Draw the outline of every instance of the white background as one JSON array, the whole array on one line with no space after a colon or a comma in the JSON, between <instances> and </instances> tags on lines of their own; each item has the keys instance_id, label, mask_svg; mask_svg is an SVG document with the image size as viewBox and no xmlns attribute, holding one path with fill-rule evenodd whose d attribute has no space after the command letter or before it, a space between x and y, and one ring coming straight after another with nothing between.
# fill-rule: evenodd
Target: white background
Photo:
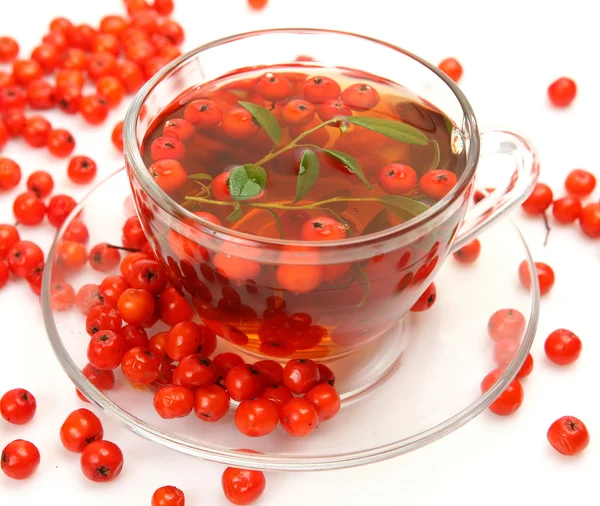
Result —
<instances>
[{"instance_id":1,"label":"white background","mask_svg":"<svg viewBox=\"0 0 600 506\"><path fill-rule=\"evenodd\" d=\"M554 226L548 247L543 248L544 224L516 213L536 258L553 266L558 277L553 292L543 300L538 337L532 350L536 363L532 376L525 381L526 402L515 415L505 420L486 413L446 439L410 455L362 468L318 474L270 474L262 505L361 505L524 504L598 504L598 486L600 417L597 387L600 383L598 317L599 243L584 238L577 228ZM363 0L271 0L267 11L251 14L243 0L177 0L176 17L187 30L186 49L237 32L269 27L298 26L333 28L370 34L411 50L435 63L449 55L457 56L466 70L461 84L476 111L481 127L511 127L531 138L541 154L543 179L560 195L564 178L570 168L585 167L600 175L597 147L600 100L596 50L600 45L596 18L583 0L561 2L442 0L417 1ZM29 388L38 399L38 412L32 424L20 428L0 422L0 446L18 437L35 441L42 453L42 465L33 479L16 483L0 475L0 503L37 506L53 497L68 505L148 505L155 487L170 483L184 489L189 505L227 505L220 491L221 466L197 461L174 453L136 437L103 418L106 436L120 444L127 458L122 476L111 484L91 484L79 473L78 457L63 450L58 439L59 426L70 411L81 406L48 345L37 302L24 282L12 282L0 292L0 392L16 387ZM120 0L2 0L0 33L16 36L26 56L46 30L51 18L61 13L76 21L97 24L102 15L122 12ZM90 155L99 162L101 178L115 170L121 164L109 141L111 127L120 119L124 110L112 114L105 127L90 129L80 119L49 115L56 125L70 128L78 139L77 153ZM552 420L567 414L578 416L588 424L592 440L589 450L577 458L564 458L551 449L544 436ZM564 368L553 367L543 357L543 341L550 331L564 326L581 335L585 349L577 365ZM66 163L52 160L46 152L29 150L22 144L13 142L3 155L15 157L27 174L43 168L52 172L60 189L80 197L87 190L73 187L66 179ZM579 95L572 108L557 112L547 104L546 86L559 75L572 75L579 84ZM0 196L0 222L12 222L11 205L16 192ZM50 245L52 229L44 227L23 232L22 236Z\"/></svg>"}]
</instances>

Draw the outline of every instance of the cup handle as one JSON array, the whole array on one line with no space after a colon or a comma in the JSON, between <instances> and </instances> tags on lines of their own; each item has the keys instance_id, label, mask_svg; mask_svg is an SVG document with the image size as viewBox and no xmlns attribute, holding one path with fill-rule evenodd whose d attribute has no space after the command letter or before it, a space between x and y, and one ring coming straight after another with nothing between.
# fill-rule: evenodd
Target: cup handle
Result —
<instances>
[{"instance_id":1,"label":"cup handle","mask_svg":"<svg viewBox=\"0 0 600 506\"><path fill-rule=\"evenodd\" d=\"M453 245L452 250L455 251L471 241L484 230L490 226L506 212L524 201L531 194L539 176L539 159L534 147L528 140L515 133L499 130L490 130L481 133L481 152L477 174L486 169L486 157L493 155L506 155L511 157L514 164L514 171L507 186L503 188L497 188L489 193L484 191L485 198L470 208L466 214Z\"/></svg>"}]
</instances>

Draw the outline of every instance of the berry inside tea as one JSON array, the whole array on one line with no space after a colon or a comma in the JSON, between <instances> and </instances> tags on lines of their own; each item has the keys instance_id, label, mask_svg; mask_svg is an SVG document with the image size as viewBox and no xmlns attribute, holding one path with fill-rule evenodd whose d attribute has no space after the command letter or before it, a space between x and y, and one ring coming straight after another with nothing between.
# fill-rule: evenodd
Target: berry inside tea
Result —
<instances>
[{"instance_id":1,"label":"berry inside tea","mask_svg":"<svg viewBox=\"0 0 600 506\"><path fill-rule=\"evenodd\" d=\"M456 216L412 241L408 247L401 239L388 240L384 248L375 244L369 254L352 255L351 246L374 237L379 242L386 232L423 214L453 189L464 167L464 156L455 125L440 111L400 85L357 71L305 66L277 66L236 72L182 93L152 124L141 147L147 170L161 189L209 228L218 225L232 230L231 237L209 233L190 218L183 219L186 228L158 218L141 195L136 194L141 221L174 285L192 301L201 318L223 338L257 353L278 357L335 357L377 338L394 325L426 289L446 253L465 206L455 212ZM243 247L253 237L272 240L279 253L276 261L263 259L260 248ZM322 260L322 248L332 241L341 249L337 260Z\"/></svg>"}]
</instances>

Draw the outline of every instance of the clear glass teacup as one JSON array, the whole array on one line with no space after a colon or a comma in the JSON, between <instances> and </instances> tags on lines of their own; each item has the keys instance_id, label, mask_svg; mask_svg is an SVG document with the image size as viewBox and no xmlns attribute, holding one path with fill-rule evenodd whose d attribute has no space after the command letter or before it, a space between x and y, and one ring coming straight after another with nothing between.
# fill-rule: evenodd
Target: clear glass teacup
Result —
<instances>
[{"instance_id":1,"label":"clear glass teacup","mask_svg":"<svg viewBox=\"0 0 600 506\"><path fill-rule=\"evenodd\" d=\"M513 133L502 131L479 132L472 108L458 86L432 65L406 51L380 41L356 35L323 30L287 29L248 33L223 39L189 52L161 71L139 92L126 117L124 132L125 158L137 212L150 244L174 285L193 306L201 320L221 338L251 354L280 359L294 357L333 360L372 344L395 328L432 281L449 253L467 242L528 195L536 181L539 168L535 151L525 139ZM149 129L171 103L187 91L242 69L279 65L299 65L297 55L311 55L310 68L321 65L358 71L404 86L452 120L452 148L462 161L455 187L427 211L399 225L371 234L327 242L305 242L253 235L207 222L173 200L155 183L142 156L143 143ZM348 274L332 282L325 282L306 293L298 293L281 286L274 272L282 265L340 269ZM471 206L477 166L485 171L485 158L496 154L510 159L510 177L481 202ZM224 276L223 259L230 263L260 265L249 275Z\"/></svg>"}]
</instances>

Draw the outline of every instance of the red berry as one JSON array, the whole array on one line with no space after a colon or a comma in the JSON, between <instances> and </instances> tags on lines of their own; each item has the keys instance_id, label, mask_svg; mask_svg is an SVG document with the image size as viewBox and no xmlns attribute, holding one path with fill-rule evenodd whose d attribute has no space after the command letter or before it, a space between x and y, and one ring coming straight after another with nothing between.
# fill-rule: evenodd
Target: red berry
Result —
<instances>
[{"instance_id":1,"label":"red berry","mask_svg":"<svg viewBox=\"0 0 600 506\"><path fill-rule=\"evenodd\" d=\"M68 46L68 41L66 31L52 31L44 36L42 38L42 42L52 45L57 49L60 54L67 50Z\"/></svg>"},{"instance_id":2,"label":"red berry","mask_svg":"<svg viewBox=\"0 0 600 506\"><path fill-rule=\"evenodd\" d=\"M81 70L73 69L62 69L56 73L56 85L58 92L70 90L74 90L79 92L79 96L76 101L78 108L72 111L70 107L69 107L67 112L72 113L78 112L81 101L81 93L85 84L85 77Z\"/></svg>"},{"instance_id":3,"label":"red berry","mask_svg":"<svg viewBox=\"0 0 600 506\"><path fill-rule=\"evenodd\" d=\"M326 383L334 387L336 381L335 374L330 368L323 364L317 364L319 371L320 379L320 383Z\"/></svg>"},{"instance_id":4,"label":"red berry","mask_svg":"<svg viewBox=\"0 0 600 506\"><path fill-rule=\"evenodd\" d=\"M0 400L0 415L8 422L17 425L22 425L28 423L35 415L37 405L35 397L31 393L24 389L19 388L8 391L4 394Z\"/></svg>"},{"instance_id":5,"label":"red berry","mask_svg":"<svg viewBox=\"0 0 600 506\"><path fill-rule=\"evenodd\" d=\"M0 289L1 289L8 283L10 276L10 272L8 267L6 263L5 262L0 260Z\"/></svg>"},{"instance_id":6,"label":"red berry","mask_svg":"<svg viewBox=\"0 0 600 506\"><path fill-rule=\"evenodd\" d=\"M116 57L120 56L122 50L121 43L119 39L115 34L109 33L99 33L94 40L92 51L94 53L109 53Z\"/></svg>"},{"instance_id":7,"label":"red berry","mask_svg":"<svg viewBox=\"0 0 600 506\"><path fill-rule=\"evenodd\" d=\"M165 122L163 129L163 136L167 137L171 137L183 141L189 140L193 135L195 131L195 128L193 123L185 119L179 118L171 118Z\"/></svg>"},{"instance_id":8,"label":"red berry","mask_svg":"<svg viewBox=\"0 0 600 506\"><path fill-rule=\"evenodd\" d=\"M49 28L52 33L56 31L61 32L65 32L65 33L73 27L73 25L71 21L63 17L58 17L53 19L50 23Z\"/></svg>"},{"instance_id":9,"label":"red berry","mask_svg":"<svg viewBox=\"0 0 600 506\"><path fill-rule=\"evenodd\" d=\"M27 99L32 109L45 110L53 108L56 103L56 89L48 82L42 79L38 79L28 84L26 90Z\"/></svg>"},{"instance_id":10,"label":"red berry","mask_svg":"<svg viewBox=\"0 0 600 506\"><path fill-rule=\"evenodd\" d=\"M98 52L89 54L87 58L87 64L86 68L89 80L96 81L101 78L107 76L111 76L115 73L116 67L116 56L109 52Z\"/></svg>"},{"instance_id":11,"label":"red berry","mask_svg":"<svg viewBox=\"0 0 600 506\"><path fill-rule=\"evenodd\" d=\"M584 197L590 195L596 187L596 179L594 175L587 171L582 169L573 169L568 175L565 181L565 189L571 194L580 197Z\"/></svg>"},{"instance_id":12,"label":"red berry","mask_svg":"<svg viewBox=\"0 0 600 506\"><path fill-rule=\"evenodd\" d=\"M27 119L22 135L26 143L35 148L40 148L46 145L47 139L52 129L51 124L44 118L40 116L32 116Z\"/></svg>"},{"instance_id":13,"label":"red berry","mask_svg":"<svg viewBox=\"0 0 600 506\"><path fill-rule=\"evenodd\" d=\"M235 505L248 505L258 500L263 493L266 486L266 480L263 472L255 470L248 470L231 467L227 467L223 473L221 481L224 494L228 501Z\"/></svg>"},{"instance_id":14,"label":"red berry","mask_svg":"<svg viewBox=\"0 0 600 506\"><path fill-rule=\"evenodd\" d=\"M224 172L215 177L211 186L211 190L214 196L217 200L224 201L231 201L233 200L231 196L228 184L229 176L229 172Z\"/></svg>"},{"instance_id":15,"label":"red berry","mask_svg":"<svg viewBox=\"0 0 600 506\"><path fill-rule=\"evenodd\" d=\"M309 101L316 104L320 104L332 99L335 99L339 97L341 93L341 89L338 83L328 77L316 76L317 77L308 78L303 86L304 97Z\"/></svg>"},{"instance_id":16,"label":"red berry","mask_svg":"<svg viewBox=\"0 0 600 506\"><path fill-rule=\"evenodd\" d=\"M115 269L119 265L120 259L120 253L118 249L110 246L106 243L102 243L95 246L90 250L89 259L90 266L94 269L100 272L109 272Z\"/></svg>"},{"instance_id":17,"label":"red berry","mask_svg":"<svg viewBox=\"0 0 600 506\"><path fill-rule=\"evenodd\" d=\"M127 280L130 287L138 289L144 289L155 295L159 295L164 289L168 282L166 274L160 265L156 260L147 259L136 262L132 267Z\"/></svg>"},{"instance_id":18,"label":"red berry","mask_svg":"<svg viewBox=\"0 0 600 506\"><path fill-rule=\"evenodd\" d=\"M205 335L212 332L207 327L199 325L192 321L184 321L173 326L168 333L165 349L168 356L175 361L179 361L188 356L196 354L200 351L204 342Z\"/></svg>"},{"instance_id":19,"label":"red berry","mask_svg":"<svg viewBox=\"0 0 600 506\"><path fill-rule=\"evenodd\" d=\"M209 359L198 355L188 355L180 361L174 372L173 383L179 385L190 388L205 387L215 383L217 376L216 368Z\"/></svg>"},{"instance_id":20,"label":"red berry","mask_svg":"<svg viewBox=\"0 0 600 506\"><path fill-rule=\"evenodd\" d=\"M570 456L578 454L585 450L589 444L590 438L587 428L583 422L577 418L570 416L564 416L552 423L547 432L547 438L552 447L560 453L564 455Z\"/></svg>"},{"instance_id":21,"label":"red berry","mask_svg":"<svg viewBox=\"0 0 600 506\"><path fill-rule=\"evenodd\" d=\"M17 277L25 278L36 266L44 261L44 255L42 251L35 243L28 241L20 241L13 244L13 246L7 251L6 260L10 271Z\"/></svg>"},{"instance_id":22,"label":"red berry","mask_svg":"<svg viewBox=\"0 0 600 506\"><path fill-rule=\"evenodd\" d=\"M313 104L305 100L298 99L294 99L287 102L281 109L281 118L287 125L295 127L300 127L308 125L313 121L316 110Z\"/></svg>"},{"instance_id":23,"label":"red berry","mask_svg":"<svg viewBox=\"0 0 600 506\"><path fill-rule=\"evenodd\" d=\"M87 61L87 53L83 50L79 48L72 47L67 50L65 55L62 59L60 63L60 68L63 70L72 70L83 71L86 69Z\"/></svg>"},{"instance_id":24,"label":"red berry","mask_svg":"<svg viewBox=\"0 0 600 506\"><path fill-rule=\"evenodd\" d=\"M0 259L4 259L8 252L11 247L20 240L20 236L18 231L15 226L4 224L0 224Z\"/></svg>"},{"instance_id":25,"label":"red berry","mask_svg":"<svg viewBox=\"0 0 600 506\"><path fill-rule=\"evenodd\" d=\"M187 105L184 114L185 121L189 122L197 128L202 129L207 129L217 126L221 121L223 117L223 112L214 101L206 99L199 99L191 102ZM185 140L179 136L177 138Z\"/></svg>"},{"instance_id":26,"label":"red berry","mask_svg":"<svg viewBox=\"0 0 600 506\"><path fill-rule=\"evenodd\" d=\"M600 204L596 203L590 203L584 207L579 218L579 222L582 230L586 235L592 238L596 238L600 237Z\"/></svg>"},{"instance_id":27,"label":"red berry","mask_svg":"<svg viewBox=\"0 0 600 506\"><path fill-rule=\"evenodd\" d=\"M236 410L234 419L237 429L243 434L250 437L259 437L264 436L270 433L274 430L278 423L279 413L275 404L269 400L262 397L257 399L245 400L240 403Z\"/></svg>"},{"instance_id":28,"label":"red berry","mask_svg":"<svg viewBox=\"0 0 600 506\"><path fill-rule=\"evenodd\" d=\"M129 324L120 329L119 332L125 340L126 344L126 350L129 350L135 347L149 347L149 341L148 336L146 330L142 326Z\"/></svg>"},{"instance_id":29,"label":"red berry","mask_svg":"<svg viewBox=\"0 0 600 506\"><path fill-rule=\"evenodd\" d=\"M60 227L76 206L77 204L74 199L66 195L55 195L50 201L48 205L47 212L48 221L55 227Z\"/></svg>"},{"instance_id":30,"label":"red berry","mask_svg":"<svg viewBox=\"0 0 600 506\"><path fill-rule=\"evenodd\" d=\"M338 221L332 218L325 216L321 216L316 218L311 219L304 224L301 230L301 239L307 241L321 241L340 240L346 238L346 227Z\"/></svg>"},{"instance_id":31,"label":"red berry","mask_svg":"<svg viewBox=\"0 0 600 506\"><path fill-rule=\"evenodd\" d=\"M532 215L541 214L553 203L553 194L551 189L546 185L542 183L537 183L532 192L525 202L523 202L522 206L525 212Z\"/></svg>"},{"instance_id":32,"label":"red berry","mask_svg":"<svg viewBox=\"0 0 600 506\"><path fill-rule=\"evenodd\" d=\"M90 310L86 318L86 331L91 336L100 331L106 330L115 332L121 330L122 322L121 318L115 309L103 306L96 306Z\"/></svg>"},{"instance_id":33,"label":"red berry","mask_svg":"<svg viewBox=\"0 0 600 506\"><path fill-rule=\"evenodd\" d=\"M455 174L449 171L441 169L436 169L426 173L420 178L419 185L421 191L430 197L436 200L440 200L450 192L455 186L457 182L457 178Z\"/></svg>"},{"instance_id":34,"label":"red berry","mask_svg":"<svg viewBox=\"0 0 600 506\"><path fill-rule=\"evenodd\" d=\"M283 428L291 435L295 437L300 437L307 436L317 428L319 424L319 416L316 408L312 403L305 399L301 398L296 398L289 401L280 408L280 421Z\"/></svg>"},{"instance_id":35,"label":"red berry","mask_svg":"<svg viewBox=\"0 0 600 506\"><path fill-rule=\"evenodd\" d=\"M490 406L490 410L494 413L501 416L507 416L517 411L523 402L524 392L522 387L518 380L514 379ZM502 373L502 369L495 369L485 377L481 384L481 390L483 394L494 385Z\"/></svg>"},{"instance_id":36,"label":"red berry","mask_svg":"<svg viewBox=\"0 0 600 506\"><path fill-rule=\"evenodd\" d=\"M116 124L112 132L111 136L111 140L116 149L120 152L123 152L124 145L123 142L123 131L124 123L125 122L121 121Z\"/></svg>"},{"instance_id":37,"label":"red berry","mask_svg":"<svg viewBox=\"0 0 600 506\"><path fill-rule=\"evenodd\" d=\"M111 370L115 369L120 365L126 350L126 344L124 338L119 334L113 331L106 330L102 330L92 335L87 351L87 357L90 364L99 369L104 370Z\"/></svg>"},{"instance_id":38,"label":"red berry","mask_svg":"<svg viewBox=\"0 0 600 506\"><path fill-rule=\"evenodd\" d=\"M262 98L270 102L278 102L288 97L292 93L292 88L289 82L284 77L271 73L267 73L258 80L255 89L256 93Z\"/></svg>"},{"instance_id":39,"label":"red berry","mask_svg":"<svg viewBox=\"0 0 600 506\"><path fill-rule=\"evenodd\" d=\"M66 32L70 46L72 47L81 49L85 51L91 51L95 37L97 33L94 28L87 24L80 24L70 27Z\"/></svg>"},{"instance_id":40,"label":"red berry","mask_svg":"<svg viewBox=\"0 0 600 506\"><path fill-rule=\"evenodd\" d=\"M98 125L105 121L109 112L109 107L107 99L103 96L98 94L83 96L80 103L80 112L83 117L89 124Z\"/></svg>"},{"instance_id":41,"label":"red berry","mask_svg":"<svg viewBox=\"0 0 600 506\"><path fill-rule=\"evenodd\" d=\"M514 339L502 339L504 340L497 341L494 346L493 356L495 362L498 367L503 369L507 367L517 355L519 348L519 341L515 341Z\"/></svg>"},{"instance_id":42,"label":"red berry","mask_svg":"<svg viewBox=\"0 0 600 506\"><path fill-rule=\"evenodd\" d=\"M54 182L52 176L48 173L44 171L36 171L31 173L27 180L27 188L29 191L34 193L41 199L45 198L50 195L54 187Z\"/></svg>"},{"instance_id":43,"label":"red berry","mask_svg":"<svg viewBox=\"0 0 600 506\"><path fill-rule=\"evenodd\" d=\"M146 81L143 71L140 66L133 62L128 60L121 60L117 62L116 75L126 88L127 93L136 93Z\"/></svg>"},{"instance_id":44,"label":"red berry","mask_svg":"<svg viewBox=\"0 0 600 506\"><path fill-rule=\"evenodd\" d=\"M110 108L116 108L123 100L125 93L125 88L119 79L111 75L106 75L99 78L96 83L96 90L99 95L105 98Z\"/></svg>"},{"instance_id":45,"label":"red berry","mask_svg":"<svg viewBox=\"0 0 600 506\"><path fill-rule=\"evenodd\" d=\"M242 364L234 367L229 371L225 379L225 386L229 395L233 400L240 401L258 397L263 388L262 378L259 371L252 366L246 364Z\"/></svg>"},{"instance_id":46,"label":"red berry","mask_svg":"<svg viewBox=\"0 0 600 506\"><path fill-rule=\"evenodd\" d=\"M259 371L264 385L272 386L277 385L283 385L283 367L279 363L272 360L262 360L254 363L254 367Z\"/></svg>"},{"instance_id":47,"label":"red berry","mask_svg":"<svg viewBox=\"0 0 600 506\"><path fill-rule=\"evenodd\" d=\"M63 88L59 88L56 92L56 102L60 110L68 114L76 114L79 110L82 97L81 91L78 86L71 85Z\"/></svg>"},{"instance_id":48,"label":"red berry","mask_svg":"<svg viewBox=\"0 0 600 506\"><path fill-rule=\"evenodd\" d=\"M155 308L155 301L153 296L148 290L128 288L123 292L119 298L117 308L122 319L126 322L132 324L143 324L153 316Z\"/></svg>"},{"instance_id":49,"label":"red berry","mask_svg":"<svg viewBox=\"0 0 600 506\"><path fill-rule=\"evenodd\" d=\"M488 333L493 341L510 340L519 342L523 336L526 325L526 320L522 313L515 309L500 309L491 316L488 322Z\"/></svg>"},{"instance_id":50,"label":"red berry","mask_svg":"<svg viewBox=\"0 0 600 506\"><path fill-rule=\"evenodd\" d=\"M458 250L453 254L455 259L461 263L470 264L475 262L479 256L481 251L481 245L479 239L475 239Z\"/></svg>"},{"instance_id":51,"label":"red berry","mask_svg":"<svg viewBox=\"0 0 600 506\"><path fill-rule=\"evenodd\" d=\"M154 0L153 7L156 12L161 16L165 17L171 15L174 9L174 0ZM183 506L182 504L178 506Z\"/></svg>"},{"instance_id":52,"label":"red berry","mask_svg":"<svg viewBox=\"0 0 600 506\"><path fill-rule=\"evenodd\" d=\"M376 89L368 84L358 83L348 87L341 93L341 100L353 110L358 111L366 111L375 107L380 102L380 96Z\"/></svg>"},{"instance_id":53,"label":"red berry","mask_svg":"<svg viewBox=\"0 0 600 506\"><path fill-rule=\"evenodd\" d=\"M66 419L60 429L60 438L63 445L68 451L79 453L83 452L86 446L92 442L102 440L104 434L101 422L97 416L89 410L83 408L72 412Z\"/></svg>"},{"instance_id":54,"label":"red berry","mask_svg":"<svg viewBox=\"0 0 600 506\"><path fill-rule=\"evenodd\" d=\"M13 75L18 84L25 87L33 81L42 78L43 74L43 68L37 61L32 59L33 60L17 60L13 62Z\"/></svg>"},{"instance_id":55,"label":"red berry","mask_svg":"<svg viewBox=\"0 0 600 506\"><path fill-rule=\"evenodd\" d=\"M148 171L158 185L165 193L172 194L181 188L186 184L188 175L181 163L176 160L163 159L155 162L148 167ZM218 198L216 194L214 198ZM213 189L214 187L214 180L213 182Z\"/></svg>"},{"instance_id":56,"label":"red berry","mask_svg":"<svg viewBox=\"0 0 600 506\"><path fill-rule=\"evenodd\" d=\"M121 472L123 465L123 455L119 447L111 442L102 440L92 442L85 447L82 454L80 463L83 474L92 481L97 482L106 482L114 480Z\"/></svg>"},{"instance_id":57,"label":"red berry","mask_svg":"<svg viewBox=\"0 0 600 506\"><path fill-rule=\"evenodd\" d=\"M204 421L211 422L216 422L225 416L229 410L230 402L230 398L228 394L221 386L215 385L211 385L207 387L197 388L194 393L194 410L197 417Z\"/></svg>"},{"instance_id":58,"label":"red berry","mask_svg":"<svg viewBox=\"0 0 600 506\"><path fill-rule=\"evenodd\" d=\"M582 343L578 336L566 329L558 329L551 333L546 339L544 347L547 357L553 362L559 365L567 365L576 361L580 356L582 349Z\"/></svg>"},{"instance_id":59,"label":"red berry","mask_svg":"<svg viewBox=\"0 0 600 506\"><path fill-rule=\"evenodd\" d=\"M533 359L530 353L529 352L519 372L516 377L516 379L520 380L530 375L533 369L534 363Z\"/></svg>"},{"instance_id":60,"label":"red berry","mask_svg":"<svg viewBox=\"0 0 600 506\"><path fill-rule=\"evenodd\" d=\"M257 133L260 128L249 111L241 107L236 107L224 114L222 119L221 126L224 133L229 137L240 140L249 138Z\"/></svg>"},{"instance_id":61,"label":"red berry","mask_svg":"<svg viewBox=\"0 0 600 506\"><path fill-rule=\"evenodd\" d=\"M86 156L75 156L70 161L67 169L68 177L74 182L78 184L86 184L90 182L95 178L97 171L97 165L92 159Z\"/></svg>"},{"instance_id":62,"label":"red berry","mask_svg":"<svg viewBox=\"0 0 600 506\"><path fill-rule=\"evenodd\" d=\"M274 403L278 410L289 401L294 398L294 396L290 389L284 386L279 384L275 384L264 389L260 397L270 400Z\"/></svg>"},{"instance_id":63,"label":"red berry","mask_svg":"<svg viewBox=\"0 0 600 506\"><path fill-rule=\"evenodd\" d=\"M8 63L15 59L19 52L19 45L16 40L11 37L5 36L0 36L0 63Z\"/></svg>"},{"instance_id":64,"label":"red berry","mask_svg":"<svg viewBox=\"0 0 600 506\"><path fill-rule=\"evenodd\" d=\"M234 353L229 352L225 352L217 355L213 358L212 362L216 369L217 375L218 380L223 379L227 376L228 372L234 367L238 365L244 364L243 358L238 355Z\"/></svg>"},{"instance_id":65,"label":"red berry","mask_svg":"<svg viewBox=\"0 0 600 506\"><path fill-rule=\"evenodd\" d=\"M184 32L181 26L175 21L171 19L165 19L159 24L157 32L169 38L172 44L176 45L180 45L184 40Z\"/></svg>"},{"instance_id":66,"label":"red berry","mask_svg":"<svg viewBox=\"0 0 600 506\"><path fill-rule=\"evenodd\" d=\"M572 79L565 77L561 77L551 84L548 89L548 95L552 104L557 107L565 107L571 104L575 97L577 92L577 88L576 84Z\"/></svg>"},{"instance_id":67,"label":"red berry","mask_svg":"<svg viewBox=\"0 0 600 506\"><path fill-rule=\"evenodd\" d=\"M40 460L40 455L39 451L35 445L27 441L19 439L8 444L3 450L0 457L0 466L5 475L16 480L22 480L27 478L33 474L39 466Z\"/></svg>"},{"instance_id":68,"label":"red berry","mask_svg":"<svg viewBox=\"0 0 600 506\"><path fill-rule=\"evenodd\" d=\"M68 226L64 233L63 239L79 242L85 244L89 239L89 232L86 226L82 221L78 219L74 219Z\"/></svg>"},{"instance_id":69,"label":"red berry","mask_svg":"<svg viewBox=\"0 0 600 506\"><path fill-rule=\"evenodd\" d=\"M574 222L580 217L582 210L581 200L577 197L567 196L554 201L552 210L554 218L559 222L566 224Z\"/></svg>"},{"instance_id":70,"label":"red berry","mask_svg":"<svg viewBox=\"0 0 600 506\"><path fill-rule=\"evenodd\" d=\"M82 370L82 372L87 379L98 389L102 391L106 391L110 390L114 388L115 380L113 370L106 371L96 368L90 364L87 364Z\"/></svg>"},{"instance_id":71,"label":"red berry","mask_svg":"<svg viewBox=\"0 0 600 506\"><path fill-rule=\"evenodd\" d=\"M153 400L154 408L161 418L166 419L182 418L188 416L192 411L194 407L194 392L188 388L181 386L167 386L158 390L155 395Z\"/></svg>"},{"instance_id":72,"label":"red berry","mask_svg":"<svg viewBox=\"0 0 600 506\"><path fill-rule=\"evenodd\" d=\"M168 325L172 326L184 321L190 320L193 316L193 311L191 307L175 289L171 287L163 291L158 298L158 310L160 319Z\"/></svg>"},{"instance_id":73,"label":"red berry","mask_svg":"<svg viewBox=\"0 0 600 506\"><path fill-rule=\"evenodd\" d=\"M414 169L410 166L396 163L383 166L378 173L378 182L382 190L391 195L405 195L415 188L417 184L417 175Z\"/></svg>"},{"instance_id":74,"label":"red berry","mask_svg":"<svg viewBox=\"0 0 600 506\"><path fill-rule=\"evenodd\" d=\"M179 489L173 486L164 486L157 489L153 494L152 499L151 506L185 506L185 497L183 492Z\"/></svg>"},{"instance_id":75,"label":"red berry","mask_svg":"<svg viewBox=\"0 0 600 506\"><path fill-rule=\"evenodd\" d=\"M76 143L72 135L67 130L61 129L53 130L49 133L46 141L46 145L51 154L60 158L64 158L70 155L75 148Z\"/></svg>"},{"instance_id":76,"label":"red berry","mask_svg":"<svg viewBox=\"0 0 600 506\"><path fill-rule=\"evenodd\" d=\"M341 407L341 400L339 395L334 387L326 383L322 383L315 386L304 395L304 399L308 401L315 406L320 422L324 422L334 417L339 411Z\"/></svg>"},{"instance_id":77,"label":"red berry","mask_svg":"<svg viewBox=\"0 0 600 506\"><path fill-rule=\"evenodd\" d=\"M28 284L33 293L40 296L44 268L45 266L44 262L40 262L40 263L33 267L25 277Z\"/></svg>"},{"instance_id":78,"label":"red berry","mask_svg":"<svg viewBox=\"0 0 600 506\"><path fill-rule=\"evenodd\" d=\"M553 287L555 280L554 272L550 266L544 263L536 262L535 267L540 289L540 294L543 295L547 294ZM519 265L519 278L521 283L525 288L530 289L531 287L531 281L528 262L525 260Z\"/></svg>"},{"instance_id":79,"label":"red berry","mask_svg":"<svg viewBox=\"0 0 600 506\"><path fill-rule=\"evenodd\" d=\"M122 358L121 368L124 375L129 381L136 384L145 385L153 383L158 377L161 364L161 357L155 354L147 348L141 346L137 346L126 351Z\"/></svg>"},{"instance_id":80,"label":"red berry","mask_svg":"<svg viewBox=\"0 0 600 506\"><path fill-rule=\"evenodd\" d=\"M102 305L103 301L100 296L98 285L92 284L88 284L81 286L76 295L75 304L81 313L87 316L94 307Z\"/></svg>"},{"instance_id":81,"label":"red berry","mask_svg":"<svg viewBox=\"0 0 600 506\"><path fill-rule=\"evenodd\" d=\"M462 76L463 72L463 69L460 63L454 58L450 57L443 60L438 66L439 69L451 78L454 82L458 82Z\"/></svg>"},{"instance_id":82,"label":"red berry","mask_svg":"<svg viewBox=\"0 0 600 506\"><path fill-rule=\"evenodd\" d=\"M16 197L16 198L13 204L13 213L17 221L21 224L28 226L35 226L42 222L46 212L46 207L42 200L33 192L26 192Z\"/></svg>"},{"instance_id":83,"label":"red berry","mask_svg":"<svg viewBox=\"0 0 600 506\"><path fill-rule=\"evenodd\" d=\"M411 312L420 312L425 311L432 307L435 302L437 298L437 292L435 284L431 283L411 308Z\"/></svg>"},{"instance_id":84,"label":"red berry","mask_svg":"<svg viewBox=\"0 0 600 506\"><path fill-rule=\"evenodd\" d=\"M76 295L74 289L70 284L63 281L58 282L53 282L51 286L51 306L54 311L66 311L72 308L75 303Z\"/></svg>"},{"instance_id":85,"label":"red berry","mask_svg":"<svg viewBox=\"0 0 600 506\"><path fill-rule=\"evenodd\" d=\"M25 127L26 119L23 111L17 109L13 109L8 111L4 115L4 124L9 134L13 137L17 137L21 135ZM0 111L2 108L0 104ZM1 84L0 89L1 91Z\"/></svg>"},{"instance_id":86,"label":"red berry","mask_svg":"<svg viewBox=\"0 0 600 506\"><path fill-rule=\"evenodd\" d=\"M283 384L291 390L296 395L304 394L319 383L319 371L316 363L308 359L293 359L286 364L283 370Z\"/></svg>"},{"instance_id":87,"label":"red berry","mask_svg":"<svg viewBox=\"0 0 600 506\"><path fill-rule=\"evenodd\" d=\"M8 158L4 158L0 157L0 190L9 190L17 186L21 179L21 169L19 165L12 160Z\"/></svg>"},{"instance_id":88,"label":"red berry","mask_svg":"<svg viewBox=\"0 0 600 506\"><path fill-rule=\"evenodd\" d=\"M352 110L342 100L338 98L334 98L325 101L317 106L317 114L322 122L328 121L338 116L352 116ZM340 122L336 122L331 125L338 126Z\"/></svg>"}]
</instances>

